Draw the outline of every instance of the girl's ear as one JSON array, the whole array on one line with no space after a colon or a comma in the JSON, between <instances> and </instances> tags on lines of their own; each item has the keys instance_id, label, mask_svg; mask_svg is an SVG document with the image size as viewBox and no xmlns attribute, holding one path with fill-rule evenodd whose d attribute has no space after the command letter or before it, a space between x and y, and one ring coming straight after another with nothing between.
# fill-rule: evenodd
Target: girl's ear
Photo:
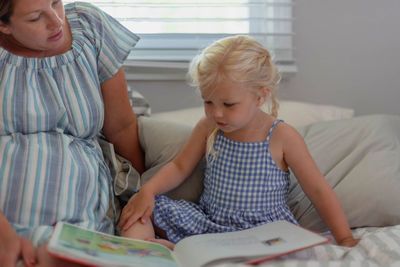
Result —
<instances>
[{"instance_id":1,"label":"girl's ear","mask_svg":"<svg viewBox=\"0 0 400 267\"><path fill-rule=\"evenodd\" d=\"M264 105L263 104L267 101L269 97L271 92L269 87L264 86L259 89L258 100L257 98L258 102L258 106Z\"/></svg>"}]
</instances>

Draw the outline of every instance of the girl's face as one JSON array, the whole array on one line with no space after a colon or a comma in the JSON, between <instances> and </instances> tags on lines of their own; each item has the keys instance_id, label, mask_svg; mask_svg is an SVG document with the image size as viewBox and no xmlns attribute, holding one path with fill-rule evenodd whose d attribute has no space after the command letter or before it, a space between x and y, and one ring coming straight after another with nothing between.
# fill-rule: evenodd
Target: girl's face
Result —
<instances>
[{"instance_id":1,"label":"girl's face","mask_svg":"<svg viewBox=\"0 0 400 267\"><path fill-rule=\"evenodd\" d=\"M259 96L254 92L248 89L242 89L236 82L236 84L229 81L222 81L214 89L202 90L202 96L204 103L205 113L208 118L214 121L221 130L226 133L241 132L239 131L250 125L254 126L253 124L256 112L262 112L259 108L262 103L263 98Z\"/></svg>"},{"instance_id":2,"label":"girl's face","mask_svg":"<svg viewBox=\"0 0 400 267\"><path fill-rule=\"evenodd\" d=\"M14 0L14 9L9 24L0 23L0 31L8 36L11 41L16 45L34 51L58 51L64 47L68 41L68 26L65 20L65 16L63 4L61 0Z\"/></svg>"}]
</instances>

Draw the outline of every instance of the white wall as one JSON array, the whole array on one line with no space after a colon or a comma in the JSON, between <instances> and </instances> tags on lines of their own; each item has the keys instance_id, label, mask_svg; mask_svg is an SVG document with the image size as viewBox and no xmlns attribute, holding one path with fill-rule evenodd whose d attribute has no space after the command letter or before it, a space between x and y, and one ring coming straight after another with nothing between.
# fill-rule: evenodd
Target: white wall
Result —
<instances>
[{"instance_id":1,"label":"white wall","mask_svg":"<svg viewBox=\"0 0 400 267\"><path fill-rule=\"evenodd\" d=\"M296 0L294 9L295 21L295 42L298 73L281 87L281 97L303 100L309 100L319 103L329 103L354 108L357 115L377 113L400 114L400 40L400 15L400 1L396 0L334 0L330 1L308 0Z\"/></svg>"},{"instance_id":2,"label":"white wall","mask_svg":"<svg viewBox=\"0 0 400 267\"><path fill-rule=\"evenodd\" d=\"M331 104L354 108L357 115L380 113L400 115L400 58L400 0L333 0L329 1L311 0L295 0L294 12L295 18L295 33L294 44L296 49L295 55L298 68L298 72L282 83L280 89L280 98L307 101L323 104ZM196 92L187 86L184 81L154 82L136 81L130 84L138 90L149 100L154 112L177 109L201 104L200 98Z\"/></svg>"}]
</instances>

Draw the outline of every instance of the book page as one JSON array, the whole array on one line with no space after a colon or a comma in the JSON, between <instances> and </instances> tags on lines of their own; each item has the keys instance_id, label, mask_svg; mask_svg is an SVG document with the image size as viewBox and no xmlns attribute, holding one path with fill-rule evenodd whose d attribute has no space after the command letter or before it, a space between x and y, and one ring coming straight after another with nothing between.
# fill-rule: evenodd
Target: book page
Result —
<instances>
[{"instance_id":1,"label":"book page","mask_svg":"<svg viewBox=\"0 0 400 267\"><path fill-rule=\"evenodd\" d=\"M128 266L155 267L161 266L174 267L178 266L170 250L163 246L155 243L125 238L87 230L70 224L62 223L58 223L48 246L48 251L53 255L68 260L93 266L111 266L115 267L119 266L123 267Z\"/></svg>"},{"instance_id":2,"label":"book page","mask_svg":"<svg viewBox=\"0 0 400 267\"><path fill-rule=\"evenodd\" d=\"M231 258L231 262L249 262L253 258L259 260L261 255L264 258L270 258L289 253L315 245L330 241L330 239L318 234L312 232L301 227L285 221L279 221L268 223L254 228L235 232L197 235L180 240L173 251L183 266L203 266L207 263L215 261L224 262L220 260Z\"/></svg>"}]
</instances>

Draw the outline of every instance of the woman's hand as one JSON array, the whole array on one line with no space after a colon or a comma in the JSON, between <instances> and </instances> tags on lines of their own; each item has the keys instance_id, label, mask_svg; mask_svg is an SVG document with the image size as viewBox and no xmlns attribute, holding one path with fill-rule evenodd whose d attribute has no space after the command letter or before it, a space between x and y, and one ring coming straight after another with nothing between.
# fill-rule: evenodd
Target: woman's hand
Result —
<instances>
[{"instance_id":1,"label":"woman's hand","mask_svg":"<svg viewBox=\"0 0 400 267\"><path fill-rule=\"evenodd\" d=\"M125 231L131 227L136 221L140 219L141 223L145 223L151 215L153 211L154 207L155 197L151 192L147 192L143 186L142 189L131 197L125 207L123 208L120 221L120 226L119 224L121 230Z\"/></svg>"},{"instance_id":2,"label":"woman's hand","mask_svg":"<svg viewBox=\"0 0 400 267\"><path fill-rule=\"evenodd\" d=\"M37 263L34 267L84 267L84 266L77 263L72 262L60 259L52 256L48 253L47 248L47 243L43 243L45 244L40 245L37 250Z\"/></svg>"},{"instance_id":3,"label":"woman's hand","mask_svg":"<svg viewBox=\"0 0 400 267\"><path fill-rule=\"evenodd\" d=\"M36 254L35 249L32 243L28 240L22 237L17 235L10 225L3 227L3 221L0 226L0 267L15 267L17 262L22 256L25 266L35 266L36 262Z\"/></svg>"},{"instance_id":4,"label":"woman's hand","mask_svg":"<svg viewBox=\"0 0 400 267\"><path fill-rule=\"evenodd\" d=\"M346 247L353 247L357 245L359 243L360 239L355 239L352 235L351 237L345 238L337 242L338 244L338 245Z\"/></svg>"}]
</instances>

